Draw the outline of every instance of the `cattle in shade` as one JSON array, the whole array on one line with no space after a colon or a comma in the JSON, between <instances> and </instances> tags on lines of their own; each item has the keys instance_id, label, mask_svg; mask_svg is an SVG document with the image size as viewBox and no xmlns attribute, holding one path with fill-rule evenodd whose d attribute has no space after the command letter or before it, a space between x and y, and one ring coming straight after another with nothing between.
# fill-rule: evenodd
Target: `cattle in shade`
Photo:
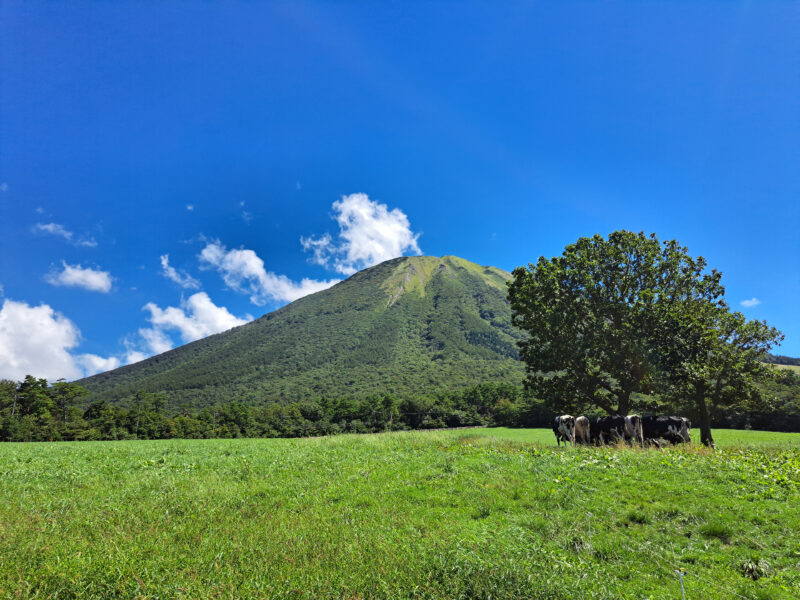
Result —
<instances>
[{"instance_id":1,"label":"cattle in shade","mask_svg":"<svg viewBox=\"0 0 800 600\"><path fill-rule=\"evenodd\" d=\"M570 415L562 415L555 418L553 428L554 433L556 437L558 446L563 441L574 445L575 425L575 418Z\"/></svg>"},{"instance_id":2,"label":"cattle in shade","mask_svg":"<svg viewBox=\"0 0 800 600\"><path fill-rule=\"evenodd\" d=\"M634 414L625 416L625 422L626 422L624 435L626 442L631 443L635 442L641 446L644 445L644 441L642 421L642 417L639 415Z\"/></svg>"},{"instance_id":3,"label":"cattle in shade","mask_svg":"<svg viewBox=\"0 0 800 600\"><path fill-rule=\"evenodd\" d=\"M625 438L626 421L624 416L618 415L611 415L597 418L591 428L590 436L595 443L602 445L616 442Z\"/></svg>"},{"instance_id":4,"label":"cattle in shade","mask_svg":"<svg viewBox=\"0 0 800 600\"><path fill-rule=\"evenodd\" d=\"M691 441L689 432L690 426L689 420L684 417L668 416L645 416L642 420L642 424L644 439L651 440L663 439L673 444L684 443L688 443Z\"/></svg>"},{"instance_id":5,"label":"cattle in shade","mask_svg":"<svg viewBox=\"0 0 800 600\"><path fill-rule=\"evenodd\" d=\"M575 421L575 434L574 439L577 444L587 445L591 443L590 422L588 418L584 416L578 416Z\"/></svg>"},{"instance_id":6,"label":"cattle in shade","mask_svg":"<svg viewBox=\"0 0 800 600\"><path fill-rule=\"evenodd\" d=\"M618 415L598 417L592 427L590 434L593 443L603 445L613 443L623 440L630 444L635 442L643 446L644 440L642 426L642 418L638 415L630 415L626 416Z\"/></svg>"}]
</instances>

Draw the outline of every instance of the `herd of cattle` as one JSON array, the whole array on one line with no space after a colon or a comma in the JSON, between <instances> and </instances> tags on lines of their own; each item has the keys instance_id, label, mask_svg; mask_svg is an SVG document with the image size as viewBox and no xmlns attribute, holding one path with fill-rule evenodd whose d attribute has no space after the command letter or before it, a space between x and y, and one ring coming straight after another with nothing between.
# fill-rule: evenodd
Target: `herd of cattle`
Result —
<instances>
[{"instance_id":1,"label":"herd of cattle","mask_svg":"<svg viewBox=\"0 0 800 600\"><path fill-rule=\"evenodd\" d=\"M553 429L559 446L562 441L569 444L596 445L614 444L621 440L631 444L662 446L664 441L672 444L689 443L691 424L687 418L672 416L657 416L621 415L598 417L592 424L586 416L574 417L570 415L562 415L555 418Z\"/></svg>"}]
</instances>

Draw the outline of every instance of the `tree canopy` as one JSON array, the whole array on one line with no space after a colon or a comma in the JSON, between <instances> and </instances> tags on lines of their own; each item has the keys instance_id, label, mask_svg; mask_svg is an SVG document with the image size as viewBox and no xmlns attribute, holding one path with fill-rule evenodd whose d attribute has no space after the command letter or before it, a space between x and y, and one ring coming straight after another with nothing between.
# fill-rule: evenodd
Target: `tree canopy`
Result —
<instances>
[{"instance_id":1,"label":"tree canopy","mask_svg":"<svg viewBox=\"0 0 800 600\"><path fill-rule=\"evenodd\" d=\"M509 290L513 324L527 333L527 338L519 342L521 358L526 363L527 387L553 409L575 411L598 407L610 414L627 414L633 409L635 394L658 394L692 397L692 415L708 424L706 400L713 404L744 402L757 396L753 382L767 374L761 363L770 347L781 338L780 332L758 321L746 321L740 313L731 313L725 300L720 271L708 270L704 257L692 258L687 249L674 240L661 243L655 234L648 235L622 230L611 233L606 240L599 234L567 246L562 255L514 270Z\"/></svg>"}]
</instances>

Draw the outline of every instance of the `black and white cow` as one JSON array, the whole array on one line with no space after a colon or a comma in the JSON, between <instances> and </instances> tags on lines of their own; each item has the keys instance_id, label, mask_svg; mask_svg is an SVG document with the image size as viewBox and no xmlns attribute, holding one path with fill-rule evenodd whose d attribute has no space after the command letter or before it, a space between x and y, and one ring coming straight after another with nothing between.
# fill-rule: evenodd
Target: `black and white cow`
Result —
<instances>
[{"instance_id":1,"label":"black and white cow","mask_svg":"<svg viewBox=\"0 0 800 600\"><path fill-rule=\"evenodd\" d=\"M553 428L557 441L558 446L563 439L566 445L567 442L574 445L575 429L575 418L570 415L562 415L555 418Z\"/></svg>"},{"instance_id":2,"label":"black and white cow","mask_svg":"<svg viewBox=\"0 0 800 600\"><path fill-rule=\"evenodd\" d=\"M643 446L644 440L642 428L642 418L638 415L630 415L626 416L618 415L598 417L591 431L591 438L593 442L602 445L611 443L615 443L621 440L625 440L629 444L635 442Z\"/></svg>"},{"instance_id":3,"label":"black and white cow","mask_svg":"<svg viewBox=\"0 0 800 600\"><path fill-rule=\"evenodd\" d=\"M610 416L605 416L597 418L591 428L590 437L596 444L603 445L616 442L624 438L626 425L625 417L620 415L614 415Z\"/></svg>"},{"instance_id":4,"label":"black and white cow","mask_svg":"<svg viewBox=\"0 0 800 600\"><path fill-rule=\"evenodd\" d=\"M642 420L643 433L645 439L652 440L662 438L673 444L684 443L688 443L691 441L689 432L690 426L689 420L684 417L668 416L645 416Z\"/></svg>"},{"instance_id":5,"label":"black and white cow","mask_svg":"<svg viewBox=\"0 0 800 600\"><path fill-rule=\"evenodd\" d=\"M584 416L580 416L575 419L575 434L574 438L576 444L588 445L591 443L590 422L588 418Z\"/></svg>"},{"instance_id":6,"label":"black and white cow","mask_svg":"<svg viewBox=\"0 0 800 600\"><path fill-rule=\"evenodd\" d=\"M634 414L625 416L626 423L625 432L625 438L626 442L631 443L635 442L641 446L644 446L644 441L642 419L643 418L639 415Z\"/></svg>"}]
</instances>

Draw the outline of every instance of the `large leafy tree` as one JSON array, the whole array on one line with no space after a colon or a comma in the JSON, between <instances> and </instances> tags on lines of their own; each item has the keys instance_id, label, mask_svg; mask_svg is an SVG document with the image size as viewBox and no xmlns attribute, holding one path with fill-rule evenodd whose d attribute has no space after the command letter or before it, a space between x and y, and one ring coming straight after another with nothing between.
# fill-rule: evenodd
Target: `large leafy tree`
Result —
<instances>
[{"instance_id":1,"label":"large leafy tree","mask_svg":"<svg viewBox=\"0 0 800 600\"><path fill-rule=\"evenodd\" d=\"M709 388L716 394L711 402L741 402L754 395L754 383L763 373L757 365L778 332L743 321L741 315L731 314L725 301L720 272L708 269L703 257L694 258L674 240L661 243L656 236L617 230L606 238L596 235L567 246L562 255L514 270L509 289L513 323L529 335L519 343L521 358L526 362L528 388L555 410L579 411L596 406L611 414L625 414L632 411L634 395L660 392L676 396L711 398ZM736 345L736 341L757 335L764 342L754 348L753 341ZM709 405L695 400L693 414L702 419L702 409Z\"/></svg>"}]
</instances>

